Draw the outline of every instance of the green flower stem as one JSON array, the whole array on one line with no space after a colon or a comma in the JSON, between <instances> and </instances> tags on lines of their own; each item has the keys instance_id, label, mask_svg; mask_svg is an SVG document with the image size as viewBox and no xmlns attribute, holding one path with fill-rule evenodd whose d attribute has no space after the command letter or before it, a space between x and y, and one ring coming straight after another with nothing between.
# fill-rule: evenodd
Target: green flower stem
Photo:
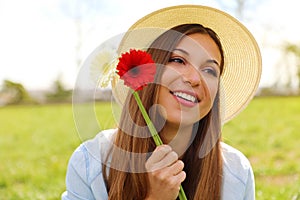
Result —
<instances>
[{"instance_id":1,"label":"green flower stem","mask_svg":"<svg viewBox=\"0 0 300 200\"><path fill-rule=\"evenodd\" d=\"M181 200L187 200L187 198L183 189L182 185L180 185L179 198Z\"/></svg>"},{"instance_id":2,"label":"green flower stem","mask_svg":"<svg viewBox=\"0 0 300 200\"><path fill-rule=\"evenodd\" d=\"M145 109L137 92L135 91L133 91L133 94L137 103L142 114L145 120L150 131L156 145L157 146L162 145L163 143L157 132L155 127L154 126Z\"/></svg>"},{"instance_id":3,"label":"green flower stem","mask_svg":"<svg viewBox=\"0 0 300 200\"><path fill-rule=\"evenodd\" d=\"M132 91L134 97L144 118L153 138L156 145L157 146L162 145L163 143L156 130L156 129L153 124L142 103L140 98L137 92L136 91ZM187 198L184 191L182 186L180 184L179 199L182 200L187 200Z\"/></svg>"}]
</instances>

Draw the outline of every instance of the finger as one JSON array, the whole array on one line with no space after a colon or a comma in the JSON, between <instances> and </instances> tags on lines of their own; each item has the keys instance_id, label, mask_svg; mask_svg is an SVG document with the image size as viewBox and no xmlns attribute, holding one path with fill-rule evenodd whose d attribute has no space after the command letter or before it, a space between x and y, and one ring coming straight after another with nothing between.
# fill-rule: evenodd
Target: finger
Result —
<instances>
[{"instance_id":1,"label":"finger","mask_svg":"<svg viewBox=\"0 0 300 200\"><path fill-rule=\"evenodd\" d=\"M161 170L157 170L152 172L152 174L156 177L161 180L168 179L171 177L176 176L180 173L181 173L184 167L184 163L180 160L177 160L175 163L170 166L167 167Z\"/></svg>"},{"instance_id":2,"label":"finger","mask_svg":"<svg viewBox=\"0 0 300 200\"><path fill-rule=\"evenodd\" d=\"M181 160L177 160L173 165L169 166L167 170L168 170L170 174L175 175L179 174L183 169L184 168L184 164Z\"/></svg>"},{"instance_id":3,"label":"finger","mask_svg":"<svg viewBox=\"0 0 300 200\"><path fill-rule=\"evenodd\" d=\"M170 166L175 163L178 159L178 155L175 151L171 151L165 155L165 157L158 162L153 164L151 168L151 171L159 170L160 169Z\"/></svg>"},{"instance_id":4,"label":"finger","mask_svg":"<svg viewBox=\"0 0 300 200\"><path fill-rule=\"evenodd\" d=\"M177 189L179 190L181 183L185 180L186 176L186 173L183 171L182 171L176 175L171 177L169 181L171 187L175 188L173 189Z\"/></svg>"},{"instance_id":5,"label":"finger","mask_svg":"<svg viewBox=\"0 0 300 200\"><path fill-rule=\"evenodd\" d=\"M152 164L156 163L162 160L168 153L172 151L171 147L167 145L161 145L157 147L156 148L152 154L149 158L146 163L146 168L151 168Z\"/></svg>"}]
</instances>

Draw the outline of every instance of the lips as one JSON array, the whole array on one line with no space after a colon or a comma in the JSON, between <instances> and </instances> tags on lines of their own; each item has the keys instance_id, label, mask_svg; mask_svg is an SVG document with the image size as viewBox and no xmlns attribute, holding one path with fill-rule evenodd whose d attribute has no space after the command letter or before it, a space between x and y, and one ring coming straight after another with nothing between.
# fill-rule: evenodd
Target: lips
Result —
<instances>
[{"instance_id":1,"label":"lips","mask_svg":"<svg viewBox=\"0 0 300 200\"><path fill-rule=\"evenodd\" d=\"M185 101L193 103L197 103L200 102L200 101L195 93L184 91L170 91L170 93L176 97Z\"/></svg>"}]
</instances>

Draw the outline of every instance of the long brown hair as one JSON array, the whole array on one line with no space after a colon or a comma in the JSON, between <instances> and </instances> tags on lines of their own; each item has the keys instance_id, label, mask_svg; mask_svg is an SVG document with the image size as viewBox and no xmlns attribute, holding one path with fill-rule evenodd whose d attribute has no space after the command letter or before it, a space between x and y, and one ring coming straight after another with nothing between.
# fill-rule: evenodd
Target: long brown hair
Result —
<instances>
[{"instance_id":1,"label":"long brown hair","mask_svg":"<svg viewBox=\"0 0 300 200\"><path fill-rule=\"evenodd\" d=\"M114 143L111 155L108 155L107 159L111 158L108 177L106 171L107 166L103 166L103 174L106 181L109 199L114 200L118 200L145 199L147 195L147 189L149 185L146 171L144 165L150 153L156 148L148 130L140 127L146 127L146 124L134 99L129 95L125 103L125 108L122 113L118 131ZM218 92L211 110L205 117L198 122L194 124L193 133L194 137L192 142L184 154L182 159L185 164L184 172L188 175L182 185L186 194L189 199L196 199L215 200L220 199L222 180L222 160L220 142L221 127L219 109L219 92ZM210 29L198 24L185 24L173 28L159 36L150 46L147 51L151 54L153 59L157 64L162 66L166 65L169 60L172 51L183 37L195 33L208 34L215 42L219 48L222 60L220 65L222 73L224 60L223 52L221 44L217 35ZM155 84L150 84L138 93L147 111L152 105L157 103L158 96L159 85ZM156 110L152 110L149 114L155 125L160 127L161 117ZM158 67L156 79L159 82L164 67ZM134 152L141 155L136 157Z\"/></svg>"}]
</instances>

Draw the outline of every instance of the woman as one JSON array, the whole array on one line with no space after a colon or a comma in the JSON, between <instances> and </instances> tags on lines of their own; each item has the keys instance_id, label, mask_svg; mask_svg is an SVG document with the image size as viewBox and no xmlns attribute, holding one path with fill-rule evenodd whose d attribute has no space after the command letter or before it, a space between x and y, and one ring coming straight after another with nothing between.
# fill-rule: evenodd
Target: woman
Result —
<instances>
[{"instance_id":1,"label":"woman","mask_svg":"<svg viewBox=\"0 0 300 200\"><path fill-rule=\"evenodd\" d=\"M254 188L254 176L248 160L237 150L221 142L221 124L231 118L248 104L258 84L251 85L247 84L248 92L245 96L238 96L242 91L228 90L225 73L231 73L229 66L233 68L233 73L240 73L236 70L248 71L240 66L232 67L232 62L226 65L232 56L239 56L235 54L230 56L230 52L222 49L223 40L210 27L201 25L201 20L205 25L205 20L198 19L202 11L209 15L211 21L217 21L213 17L224 20L224 14L219 11L205 7L197 6L179 6L161 10L147 16L132 26L131 30L147 27L147 20L157 19L157 27L162 28L158 21L163 21L168 17L173 16L173 23L168 20L168 26L174 25L155 39L147 49L158 67L154 83L150 84L138 92L142 102L154 123L165 145L156 147L146 126L145 122L133 97L128 95L123 105L123 111L118 129L104 131L82 145L75 151L70 161L67 176L67 190L61 198L66 199L176 199L178 195L181 184L188 199L255 199ZM260 57L250 57L249 63L244 64L257 68L257 73L241 77L243 81L259 79ZM121 52L131 40L137 41L136 35L129 32L125 36L120 46ZM232 114L227 110L231 102L223 100L225 92L225 100L232 96L239 100ZM252 42L249 46L254 47L254 54L259 54L256 48L256 43ZM237 22L225 14L228 21ZM182 17L174 17L174 12ZM188 12L189 16L182 19ZM244 28L239 23L237 26ZM254 66L251 62L259 65ZM234 52L242 51L239 49Z\"/></svg>"}]
</instances>

